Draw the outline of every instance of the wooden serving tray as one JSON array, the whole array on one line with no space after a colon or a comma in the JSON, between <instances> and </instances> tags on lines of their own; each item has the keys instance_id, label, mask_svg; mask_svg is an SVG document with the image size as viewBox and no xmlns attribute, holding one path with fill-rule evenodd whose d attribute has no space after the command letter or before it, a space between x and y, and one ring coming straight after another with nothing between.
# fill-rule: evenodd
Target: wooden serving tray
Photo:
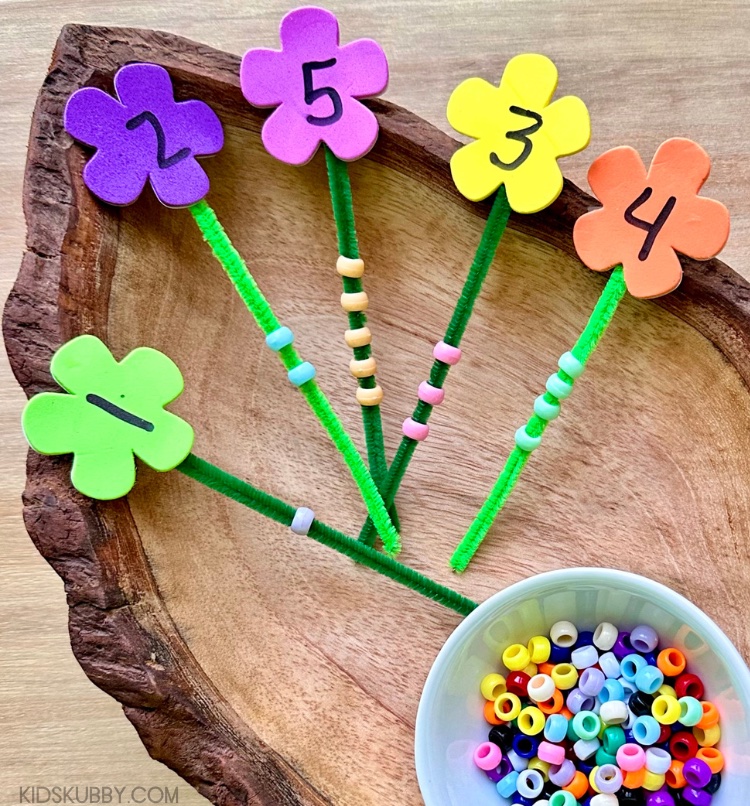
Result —
<instances>
[{"instance_id":1,"label":"wooden serving tray","mask_svg":"<svg viewBox=\"0 0 750 806\"><path fill-rule=\"evenodd\" d=\"M102 504L77 495L68 481L69 459L30 454L24 508L30 537L67 584L72 648L90 679L118 700L150 751L218 804L419 804L412 754L414 720L421 688L434 656L458 621L456 614L203 488L180 473L142 472L128 499ZM750 286L721 262L686 263L682 289L653 304L627 299L583 378L467 574L454 577L446 562L494 479L547 376L582 327L604 282L575 259L570 229L593 200L568 183L559 201L542 215L513 216L463 344L465 359L451 374L446 402L433 416L431 437L417 452L399 497L406 562L478 600L529 574L569 565L605 565L644 573L693 598L749 656L748 479L750 468ZM334 231L322 156L299 170L274 161L260 146L262 113L246 105L238 88L238 58L161 32L71 26L62 32L34 114L25 186L28 247L4 316L4 335L14 370L27 395L55 387L47 368L58 345L80 333L96 333L120 356L140 344L156 347L175 359L186 377L186 392L172 408L197 428L195 452L355 536L365 514L352 482L320 427L288 382L185 211L168 210L148 195L122 211L97 203L81 183L84 152L61 129L66 98L82 84L110 87L114 71L129 60L154 61L169 68L179 97L198 97L212 104L226 126L226 147L207 164L213 186L209 198L283 321L293 327L303 355L315 361L321 383L362 447L361 426L342 331ZM389 456L431 361L431 344L441 337L480 235L488 207L464 201L452 186L447 162L457 143L402 108L376 101L382 132L374 152L351 167L367 280Z\"/></svg>"}]
</instances>

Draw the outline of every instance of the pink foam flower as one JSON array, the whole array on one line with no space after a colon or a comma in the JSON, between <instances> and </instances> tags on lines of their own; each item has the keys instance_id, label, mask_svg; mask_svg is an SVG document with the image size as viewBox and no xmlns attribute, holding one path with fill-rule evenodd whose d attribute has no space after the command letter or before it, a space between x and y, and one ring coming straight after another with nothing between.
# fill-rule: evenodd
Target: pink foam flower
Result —
<instances>
[{"instance_id":1,"label":"pink foam flower","mask_svg":"<svg viewBox=\"0 0 750 806\"><path fill-rule=\"evenodd\" d=\"M360 39L339 47L339 26L336 16L323 8L305 7L290 12L282 20L280 27L281 50L255 49L248 51L243 58L240 73L243 94L251 104L261 107L278 107L263 125L262 140L267 151L281 161L298 166L308 162L323 141L339 159L351 161L363 156L373 147L379 133L376 116L358 100L377 95L386 88L388 81L388 66L384 50L372 39Z\"/></svg>"}]
</instances>

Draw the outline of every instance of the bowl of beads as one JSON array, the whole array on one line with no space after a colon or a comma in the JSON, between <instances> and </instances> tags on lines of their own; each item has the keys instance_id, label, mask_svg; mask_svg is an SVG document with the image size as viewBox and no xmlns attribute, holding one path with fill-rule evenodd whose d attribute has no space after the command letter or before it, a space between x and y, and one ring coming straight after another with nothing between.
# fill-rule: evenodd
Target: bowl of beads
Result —
<instances>
[{"instance_id":1,"label":"bowl of beads","mask_svg":"<svg viewBox=\"0 0 750 806\"><path fill-rule=\"evenodd\" d=\"M426 806L503 806L507 804L618 806L739 806L750 802L750 669L721 629L693 604L667 587L643 577L614 570L583 568L550 572L522 581L491 597L459 625L439 653L424 686L416 723L415 757L419 784Z\"/></svg>"}]
</instances>

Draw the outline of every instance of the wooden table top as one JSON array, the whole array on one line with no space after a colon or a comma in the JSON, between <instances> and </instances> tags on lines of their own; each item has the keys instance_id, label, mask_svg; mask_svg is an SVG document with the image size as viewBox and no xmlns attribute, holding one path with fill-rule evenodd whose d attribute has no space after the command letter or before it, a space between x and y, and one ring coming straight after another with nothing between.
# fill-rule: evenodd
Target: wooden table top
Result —
<instances>
[{"instance_id":1,"label":"wooden table top","mask_svg":"<svg viewBox=\"0 0 750 806\"><path fill-rule=\"evenodd\" d=\"M587 164L603 149L630 143L648 160L658 144L669 136L687 136L700 142L714 158L714 168L705 192L727 204L732 214L732 235L722 258L737 271L750 278L750 161L746 131L750 118L750 64L745 51L750 27L750 2L574 2L559 0L499 3L489 0L458 4L453 0L360 3L350 0L329 5L339 15L344 39L371 35L383 45L390 58L391 84L386 96L449 132L444 112L446 99L458 80L474 74L496 81L509 56L530 50L549 54L560 68L560 93L580 95L592 111L593 137L589 150L563 161L563 173L584 187ZM62 584L29 542L20 517L20 492L23 486L25 447L18 424L23 397L11 375L4 351L0 357L0 522L5 554L0 566L0 737L0 804L19 802L19 787L34 785L99 785L179 788L179 804L204 800L164 767L151 761L115 702L96 690L79 670L68 645ZM37 0L0 0L0 16L5 46L0 57L0 188L8 210L0 234L0 300L6 297L17 271L24 241L21 189L30 115L60 26L67 22L162 28L239 54L252 45L274 46L278 20L290 4L273 0L259 0L251 5L218 0L205 9L183 0L168 0L159 4L138 0L125 5L77 0L55 5Z\"/></svg>"}]
</instances>

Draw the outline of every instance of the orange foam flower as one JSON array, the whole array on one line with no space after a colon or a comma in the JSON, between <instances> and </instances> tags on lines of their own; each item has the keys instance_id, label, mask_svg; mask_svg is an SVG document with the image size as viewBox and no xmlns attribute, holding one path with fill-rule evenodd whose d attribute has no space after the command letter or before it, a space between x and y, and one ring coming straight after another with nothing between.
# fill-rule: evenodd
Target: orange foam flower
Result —
<instances>
[{"instance_id":1,"label":"orange foam flower","mask_svg":"<svg viewBox=\"0 0 750 806\"><path fill-rule=\"evenodd\" d=\"M575 247L583 263L594 271L605 271L622 263L627 290L637 298L653 298L672 292L682 280L682 268L676 251L701 261L714 257L725 246L729 232L729 214L723 203L697 195L710 173L710 157L699 145L689 139L673 138L663 143L658 149L647 172L638 153L632 147L621 147L605 152L591 164L588 174L589 185L603 207L581 216L575 223L573 235Z\"/></svg>"}]
</instances>

